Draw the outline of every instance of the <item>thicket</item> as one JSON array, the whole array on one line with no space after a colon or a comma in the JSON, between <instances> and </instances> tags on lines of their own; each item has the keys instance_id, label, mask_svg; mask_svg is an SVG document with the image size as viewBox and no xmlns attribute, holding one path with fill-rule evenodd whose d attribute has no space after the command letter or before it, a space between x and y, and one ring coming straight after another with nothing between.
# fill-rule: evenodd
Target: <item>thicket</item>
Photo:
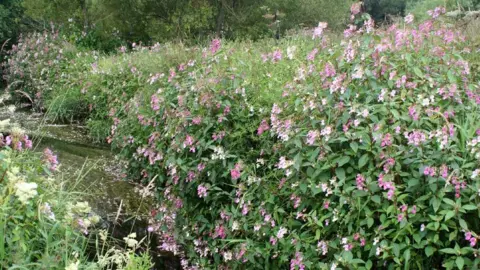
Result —
<instances>
[{"instance_id":1,"label":"thicket","mask_svg":"<svg viewBox=\"0 0 480 270\"><path fill-rule=\"evenodd\" d=\"M12 51L7 67L6 79L20 82L21 90L35 102L66 118L88 115L90 128L99 138L106 137L129 164L128 177L146 184L154 180L159 206L152 211L151 226L161 239L161 249L181 255L185 269L231 267L248 268L334 269L338 266L366 269L427 268L472 269L478 266L479 208L479 130L478 107L480 103L478 66L468 62L479 53L459 29L453 29L442 15L446 10L442 7L431 9L427 20L415 23L415 17L407 16L404 22L382 29L374 29L374 21L354 4L350 12L358 26L349 26L340 42L328 40L327 24L321 24L305 36L295 36L276 44L270 41L232 43L216 39L207 47L185 47L180 44L159 44L149 47L135 46L132 51L122 47L117 55L107 56L79 51L52 33L29 36ZM35 88L39 81L47 87Z\"/></svg>"}]
</instances>

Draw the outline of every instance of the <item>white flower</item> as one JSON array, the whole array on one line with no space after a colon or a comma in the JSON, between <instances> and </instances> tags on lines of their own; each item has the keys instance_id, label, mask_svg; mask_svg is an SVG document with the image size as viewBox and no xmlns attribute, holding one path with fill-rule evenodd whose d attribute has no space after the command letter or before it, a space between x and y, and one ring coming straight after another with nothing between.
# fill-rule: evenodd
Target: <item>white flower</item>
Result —
<instances>
[{"instance_id":1,"label":"white flower","mask_svg":"<svg viewBox=\"0 0 480 270\"><path fill-rule=\"evenodd\" d=\"M79 261L75 261L77 262L73 262L68 265L65 269L66 270L78 270Z\"/></svg>"},{"instance_id":2,"label":"white flower","mask_svg":"<svg viewBox=\"0 0 480 270\"><path fill-rule=\"evenodd\" d=\"M337 264L336 263L332 263L330 270L336 270L337 266Z\"/></svg>"},{"instance_id":3,"label":"white flower","mask_svg":"<svg viewBox=\"0 0 480 270\"><path fill-rule=\"evenodd\" d=\"M380 256L380 255L382 251L383 250L379 247L377 247L376 250L376 255L379 256Z\"/></svg>"},{"instance_id":4,"label":"white flower","mask_svg":"<svg viewBox=\"0 0 480 270\"><path fill-rule=\"evenodd\" d=\"M287 55L288 59L292 60L295 56L296 48L297 50L296 46L290 46L292 47L288 47L287 50Z\"/></svg>"},{"instance_id":5,"label":"white flower","mask_svg":"<svg viewBox=\"0 0 480 270\"><path fill-rule=\"evenodd\" d=\"M232 225L232 230L235 231L239 229L239 223L236 221L234 221Z\"/></svg>"},{"instance_id":6,"label":"white flower","mask_svg":"<svg viewBox=\"0 0 480 270\"><path fill-rule=\"evenodd\" d=\"M379 240L378 238L374 238L374 242L373 245L378 245L376 244L380 241Z\"/></svg>"},{"instance_id":7,"label":"white flower","mask_svg":"<svg viewBox=\"0 0 480 270\"><path fill-rule=\"evenodd\" d=\"M34 197L38 194L36 189L38 185L35 183L19 182L15 184L15 190L16 188L15 194L23 204L27 204L30 199Z\"/></svg>"},{"instance_id":8,"label":"white flower","mask_svg":"<svg viewBox=\"0 0 480 270\"><path fill-rule=\"evenodd\" d=\"M404 18L406 24L411 24L414 20L414 15L412 14L408 14L405 18L405 20Z\"/></svg>"},{"instance_id":9,"label":"white flower","mask_svg":"<svg viewBox=\"0 0 480 270\"><path fill-rule=\"evenodd\" d=\"M133 248L135 248L137 246L138 242L135 238L136 238L136 233L132 233L130 234L126 237L123 238L128 247Z\"/></svg>"},{"instance_id":10,"label":"white flower","mask_svg":"<svg viewBox=\"0 0 480 270\"><path fill-rule=\"evenodd\" d=\"M480 169L477 169L473 171L472 174L471 178L473 179L477 178L477 177L480 173Z\"/></svg>"},{"instance_id":11,"label":"white flower","mask_svg":"<svg viewBox=\"0 0 480 270\"><path fill-rule=\"evenodd\" d=\"M283 227L280 227L279 231L277 233L277 237L278 239L282 239L287 232L287 229Z\"/></svg>"},{"instance_id":12,"label":"white flower","mask_svg":"<svg viewBox=\"0 0 480 270\"><path fill-rule=\"evenodd\" d=\"M232 260L232 256L233 257L231 252L226 252L223 254L224 258L225 261L229 261Z\"/></svg>"},{"instance_id":13,"label":"white flower","mask_svg":"<svg viewBox=\"0 0 480 270\"><path fill-rule=\"evenodd\" d=\"M421 224L420 230L422 233L425 229L425 225L423 224Z\"/></svg>"},{"instance_id":14,"label":"white flower","mask_svg":"<svg viewBox=\"0 0 480 270\"><path fill-rule=\"evenodd\" d=\"M366 118L369 116L369 112L368 109L364 109L362 113L362 115L365 119Z\"/></svg>"}]
</instances>

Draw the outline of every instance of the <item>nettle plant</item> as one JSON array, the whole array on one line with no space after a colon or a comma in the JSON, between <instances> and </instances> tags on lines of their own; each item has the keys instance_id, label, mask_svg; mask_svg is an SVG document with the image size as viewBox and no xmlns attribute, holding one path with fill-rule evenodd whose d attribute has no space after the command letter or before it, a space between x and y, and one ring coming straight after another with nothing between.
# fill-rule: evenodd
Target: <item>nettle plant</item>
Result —
<instances>
[{"instance_id":1,"label":"nettle plant","mask_svg":"<svg viewBox=\"0 0 480 270\"><path fill-rule=\"evenodd\" d=\"M248 54L222 48L221 41L215 39L199 61L173 68L164 77L151 77L146 88L121 110L112 111L113 124L111 132L113 144L121 150L120 155L129 160L129 175L147 181L155 180L159 205L152 212L151 226L160 236L162 249L180 254L185 269L242 269L261 268L320 269L475 268L479 261L477 240L480 229L478 208L480 140L478 108L480 101L478 77L471 73L464 55L471 53L462 34L446 27L442 20L443 8L430 11L431 18L417 26L412 25L414 18L408 15L404 24L392 26L384 30L374 28L374 22L368 16L360 29L353 25L345 31L345 37L338 45L325 42L324 31L328 25L320 23L313 33L313 50L305 51L310 45L273 49L250 60L257 69L252 72L241 58ZM270 84L288 79L279 93L268 88ZM260 73L265 74L262 82L250 83ZM353 18L358 18L360 11L355 5L352 9Z\"/></svg>"}]
</instances>

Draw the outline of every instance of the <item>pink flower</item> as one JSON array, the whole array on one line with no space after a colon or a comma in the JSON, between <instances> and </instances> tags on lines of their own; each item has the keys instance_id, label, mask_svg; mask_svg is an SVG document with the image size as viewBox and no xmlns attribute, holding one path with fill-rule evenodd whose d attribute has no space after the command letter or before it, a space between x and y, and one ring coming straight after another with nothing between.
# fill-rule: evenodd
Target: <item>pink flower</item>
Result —
<instances>
[{"instance_id":1,"label":"pink flower","mask_svg":"<svg viewBox=\"0 0 480 270\"><path fill-rule=\"evenodd\" d=\"M324 22L320 22L316 28L314 30L313 34L312 39L314 39L318 37L321 37L323 33L323 31L327 28L328 24L329 23Z\"/></svg>"},{"instance_id":2,"label":"pink flower","mask_svg":"<svg viewBox=\"0 0 480 270\"><path fill-rule=\"evenodd\" d=\"M305 265L303 263L303 257L302 253L296 251L295 258L291 259L290 264L290 270L294 270L298 269L299 270L303 270L305 269Z\"/></svg>"},{"instance_id":3,"label":"pink flower","mask_svg":"<svg viewBox=\"0 0 480 270\"><path fill-rule=\"evenodd\" d=\"M240 164L237 163L234 168L230 171L231 177L234 180L236 180L240 178L241 174L241 168Z\"/></svg>"},{"instance_id":4,"label":"pink flower","mask_svg":"<svg viewBox=\"0 0 480 270\"><path fill-rule=\"evenodd\" d=\"M270 238L270 242L272 245L276 245L277 241L277 239L275 237L271 236Z\"/></svg>"},{"instance_id":5,"label":"pink flower","mask_svg":"<svg viewBox=\"0 0 480 270\"><path fill-rule=\"evenodd\" d=\"M43 156L44 160L47 164L48 168L52 171L54 171L57 169L58 163L57 156L53 154L53 152L48 148L46 148L43 152Z\"/></svg>"},{"instance_id":6,"label":"pink flower","mask_svg":"<svg viewBox=\"0 0 480 270\"><path fill-rule=\"evenodd\" d=\"M352 15L356 15L360 13L361 11L362 6L362 2L359 2L352 4L351 9L351 13Z\"/></svg>"},{"instance_id":7,"label":"pink flower","mask_svg":"<svg viewBox=\"0 0 480 270\"><path fill-rule=\"evenodd\" d=\"M307 139L306 142L308 145L313 145L318 137L319 137L320 134L319 131L315 130L310 130L307 135Z\"/></svg>"},{"instance_id":8,"label":"pink flower","mask_svg":"<svg viewBox=\"0 0 480 270\"><path fill-rule=\"evenodd\" d=\"M431 167L428 167L428 166L424 168L424 175L429 176L435 177L434 176L436 175L436 171L435 168Z\"/></svg>"},{"instance_id":9,"label":"pink flower","mask_svg":"<svg viewBox=\"0 0 480 270\"><path fill-rule=\"evenodd\" d=\"M404 218L404 214L399 214L397 217L398 222L402 222Z\"/></svg>"},{"instance_id":10,"label":"pink flower","mask_svg":"<svg viewBox=\"0 0 480 270\"><path fill-rule=\"evenodd\" d=\"M202 119L201 117L196 117L192 119L192 123L196 125L199 125L201 123Z\"/></svg>"},{"instance_id":11,"label":"pink flower","mask_svg":"<svg viewBox=\"0 0 480 270\"><path fill-rule=\"evenodd\" d=\"M203 185L199 185L197 191L198 195L200 198L204 198L207 197L208 193L207 194L208 188Z\"/></svg>"},{"instance_id":12,"label":"pink flower","mask_svg":"<svg viewBox=\"0 0 480 270\"><path fill-rule=\"evenodd\" d=\"M159 103L159 99L154 93L151 97L151 106L152 110L157 111L160 109Z\"/></svg>"},{"instance_id":13,"label":"pink flower","mask_svg":"<svg viewBox=\"0 0 480 270\"><path fill-rule=\"evenodd\" d=\"M366 245L366 240L367 239L363 238L360 240L360 244L362 247Z\"/></svg>"},{"instance_id":14,"label":"pink flower","mask_svg":"<svg viewBox=\"0 0 480 270\"><path fill-rule=\"evenodd\" d=\"M274 51L272 57L272 62L276 63L280 61L282 58L282 51L279 49L278 49Z\"/></svg>"},{"instance_id":15,"label":"pink flower","mask_svg":"<svg viewBox=\"0 0 480 270\"><path fill-rule=\"evenodd\" d=\"M360 174L357 174L356 179L356 183L358 191L359 190L364 190L365 188L365 177Z\"/></svg>"},{"instance_id":16,"label":"pink flower","mask_svg":"<svg viewBox=\"0 0 480 270\"><path fill-rule=\"evenodd\" d=\"M220 49L221 45L221 41L218 39L213 39L211 42L210 46L210 50L212 54L214 54Z\"/></svg>"},{"instance_id":17,"label":"pink flower","mask_svg":"<svg viewBox=\"0 0 480 270\"><path fill-rule=\"evenodd\" d=\"M267 121L264 118L261 123L257 130L257 134L260 135L261 135L266 131L270 129L270 126L269 126Z\"/></svg>"},{"instance_id":18,"label":"pink flower","mask_svg":"<svg viewBox=\"0 0 480 270\"><path fill-rule=\"evenodd\" d=\"M392 137L390 133L388 133L384 135L382 139L381 146L382 147L384 147L392 145Z\"/></svg>"}]
</instances>

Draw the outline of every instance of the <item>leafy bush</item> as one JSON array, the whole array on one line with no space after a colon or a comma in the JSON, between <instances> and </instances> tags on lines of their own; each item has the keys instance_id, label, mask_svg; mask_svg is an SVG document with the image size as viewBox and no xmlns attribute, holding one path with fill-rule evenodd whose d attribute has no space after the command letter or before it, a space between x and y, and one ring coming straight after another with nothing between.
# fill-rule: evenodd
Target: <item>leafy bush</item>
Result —
<instances>
[{"instance_id":1,"label":"leafy bush","mask_svg":"<svg viewBox=\"0 0 480 270\"><path fill-rule=\"evenodd\" d=\"M294 37L278 45L268 41L233 43L214 40L209 48L188 49L173 45L134 48L135 52L100 58L71 78L82 77L82 86L75 88L56 88L55 96L62 96L73 107L77 96L87 83L83 96L86 103L91 104L90 123L100 136L107 133L106 124L111 123L109 140L129 164L129 177L145 183L154 180L160 205L152 211L151 225L162 241L161 249L175 252L181 257L185 269L206 268L251 268L334 269L341 266L361 269L398 268L403 265L415 268L475 268L479 264L477 242L480 229L478 222L478 131L479 79L465 59L473 59L476 52L459 32L446 26L441 16L443 8L431 10L431 17L417 26L410 24L414 17L408 17L406 25L394 25L385 30L373 29L373 21L356 7L352 8L353 16L367 19L362 29L348 28L342 41L338 43L328 42L323 23L308 38Z\"/></svg>"},{"instance_id":2,"label":"leafy bush","mask_svg":"<svg viewBox=\"0 0 480 270\"><path fill-rule=\"evenodd\" d=\"M478 165L477 142L479 90L478 79L464 59L470 53L461 34L446 27L439 16L444 11L440 8L432 12L432 18L416 27L407 24L390 27L387 31L374 30L370 19L360 31L346 31L347 37L339 45L318 41L297 41L296 55L291 44L270 50L265 47L221 46L217 39L193 65L183 65L158 78L152 74L149 81L122 110L113 110L113 143L128 162L130 177L142 179L146 183L155 178L160 206L153 212L152 223L163 241L162 248L181 254L185 268L249 268L334 269L338 266L366 269L408 266L419 268L475 268L479 262L477 258L478 208ZM319 37L323 29L321 24L314 33ZM255 50L264 50L264 61Z\"/></svg>"}]
</instances>

